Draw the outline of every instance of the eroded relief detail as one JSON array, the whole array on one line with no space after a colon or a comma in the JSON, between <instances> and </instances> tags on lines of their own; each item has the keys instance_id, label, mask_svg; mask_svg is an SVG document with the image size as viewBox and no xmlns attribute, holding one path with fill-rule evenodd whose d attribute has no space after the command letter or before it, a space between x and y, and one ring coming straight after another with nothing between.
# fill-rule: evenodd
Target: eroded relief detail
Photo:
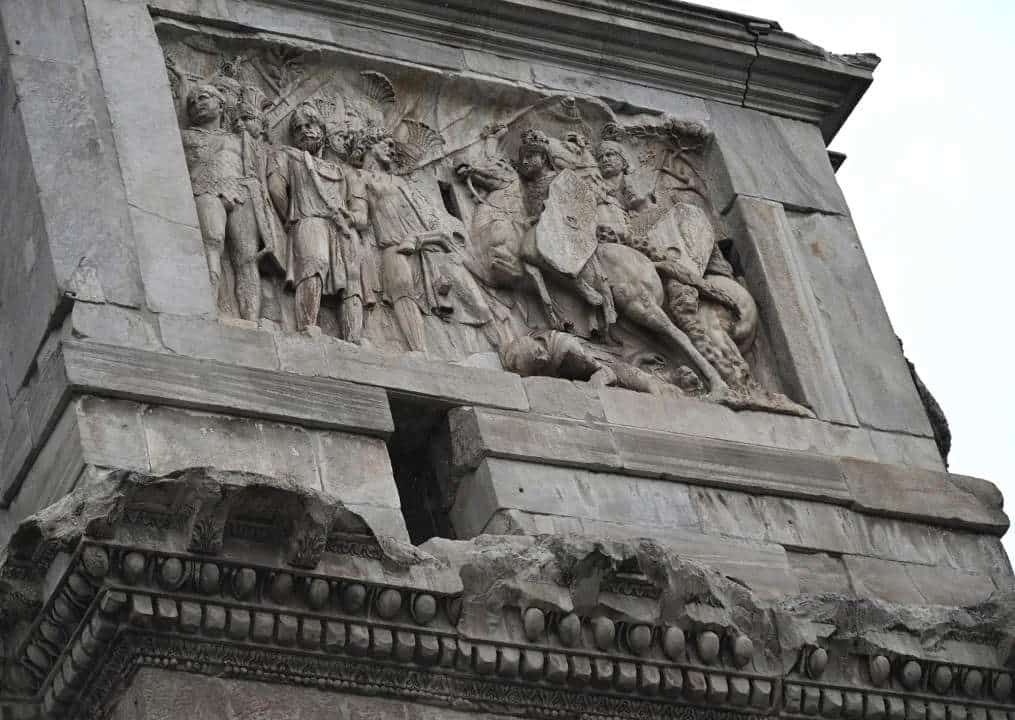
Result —
<instances>
[{"instance_id":1,"label":"eroded relief detail","mask_svg":"<svg viewBox=\"0 0 1015 720\"><path fill-rule=\"evenodd\" d=\"M165 49L210 272L222 315L271 326L282 332L319 332L389 352L419 351L444 360L499 365L516 373L586 380L652 393L700 396L731 406L809 415L810 411L755 379L768 359L753 347L759 328L758 308L723 251L723 226L710 201L702 167L712 133L699 123L645 113L620 115L598 99L544 96L522 88L487 87L474 79L356 61L165 26Z\"/></svg>"}]
</instances>

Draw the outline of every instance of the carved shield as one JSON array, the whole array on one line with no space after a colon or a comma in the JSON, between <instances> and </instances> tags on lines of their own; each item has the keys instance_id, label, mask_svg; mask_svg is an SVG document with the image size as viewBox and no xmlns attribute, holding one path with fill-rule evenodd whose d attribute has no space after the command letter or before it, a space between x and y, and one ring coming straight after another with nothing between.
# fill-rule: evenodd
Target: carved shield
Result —
<instances>
[{"instance_id":1,"label":"carved shield","mask_svg":"<svg viewBox=\"0 0 1015 720\"><path fill-rule=\"evenodd\" d=\"M595 230L597 199L594 190L572 170L564 169L551 183L543 212L535 229L536 248L542 259L550 268L569 276L576 276L590 259L597 246Z\"/></svg>"},{"instance_id":2,"label":"carved shield","mask_svg":"<svg viewBox=\"0 0 1015 720\"><path fill-rule=\"evenodd\" d=\"M666 211L648 230L647 235L649 243L660 257L679 262L700 277L704 275L716 240L716 234L709 216L704 210L690 203L678 203Z\"/></svg>"}]
</instances>

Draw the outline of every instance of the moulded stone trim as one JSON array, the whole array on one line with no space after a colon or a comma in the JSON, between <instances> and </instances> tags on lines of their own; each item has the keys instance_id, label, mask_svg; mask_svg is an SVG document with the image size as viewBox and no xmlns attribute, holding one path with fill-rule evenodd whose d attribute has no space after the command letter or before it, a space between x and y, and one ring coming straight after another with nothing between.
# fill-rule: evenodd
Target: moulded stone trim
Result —
<instances>
[{"instance_id":1,"label":"moulded stone trim","mask_svg":"<svg viewBox=\"0 0 1015 720\"><path fill-rule=\"evenodd\" d=\"M445 707L467 700L472 708L492 712L523 708L534 717L641 717L684 718L692 710L728 720L744 720L749 716L879 718L918 707L935 708L945 702L969 715L1015 712L1010 670L950 664L931 663L904 656L849 656L839 660L857 665L851 685L824 679L829 655L821 645L805 644L790 671L771 673L735 668L750 662L754 644L740 635L723 636L702 626L685 639L686 630L635 624L596 625L597 648L576 641L568 627L582 628L582 621L573 614L552 616L544 623L542 611L526 612L525 634L509 639L464 637L458 629L455 596L237 562L91 542L79 547L17 656L25 695L0 698L0 705L26 707L31 695L38 718L101 718L107 703L140 666L307 685L340 692L387 694ZM595 693L581 689L586 682L597 684ZM320 597L317 582L328 592Z\"/></svg>"}]
</instances>

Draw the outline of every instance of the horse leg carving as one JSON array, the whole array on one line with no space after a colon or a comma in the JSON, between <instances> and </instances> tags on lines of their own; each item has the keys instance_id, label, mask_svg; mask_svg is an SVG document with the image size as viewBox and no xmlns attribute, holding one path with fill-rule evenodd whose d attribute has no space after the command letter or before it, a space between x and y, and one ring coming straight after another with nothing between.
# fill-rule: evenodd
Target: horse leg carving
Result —
<instances>
[{"instance_id":1,"label":"horse leg carving","mask_svg":"<svg viewBox=\"0 0 1015 720\"><path fill-rule=\"evenodd\" d=\"M719 400L728 393L729 388L718 372L704 357L693 344L688 336L673 323L658 304L654 303L650 298L643 294L635 298L624 307L625 314L633 321L660 336L668 339L685 353L707 381L710 391L710 399Z\"/></svg>"},{"instance_id":2,"label":"horse leg carving","mask_svg":"<svg viewBox=\"0 0 1015 720\"><path fill-rule=\"evenodd\" d=\"M527 275L534 285L551 325L555 329L565 331L569 330L569 324L563 319L558 311L547 286L541 270L536 266L530 263L525 263L524 267Z\"/></svg>"}]
</instances>

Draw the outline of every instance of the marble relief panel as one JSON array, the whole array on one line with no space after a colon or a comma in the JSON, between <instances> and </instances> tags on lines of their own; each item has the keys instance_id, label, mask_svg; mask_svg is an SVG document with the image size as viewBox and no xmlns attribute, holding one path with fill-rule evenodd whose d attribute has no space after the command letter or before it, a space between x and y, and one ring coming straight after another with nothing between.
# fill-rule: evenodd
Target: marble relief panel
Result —
<instances>
[{"instance_id":1,"label":"marble relief panel","mask_svg":"<svg viewBox=\"0 0 1015 720\"><path fill-rule=\"evenodd\" d=\"M634 110L625 104L590 97L546 96L531 88L296 46L270 43L164 22L160 29L211 277L222 317L273 326L279 332L321 333L390 353L419 352L437 359L496 366L524 375L546 375L655 393L700 396L737 408L763 409L807 416L811 411L783 395L759 344L759 310L725 250L728 238L712 203L703 168L713 135L701 122Z\"/></svg>"}]
</instances>

